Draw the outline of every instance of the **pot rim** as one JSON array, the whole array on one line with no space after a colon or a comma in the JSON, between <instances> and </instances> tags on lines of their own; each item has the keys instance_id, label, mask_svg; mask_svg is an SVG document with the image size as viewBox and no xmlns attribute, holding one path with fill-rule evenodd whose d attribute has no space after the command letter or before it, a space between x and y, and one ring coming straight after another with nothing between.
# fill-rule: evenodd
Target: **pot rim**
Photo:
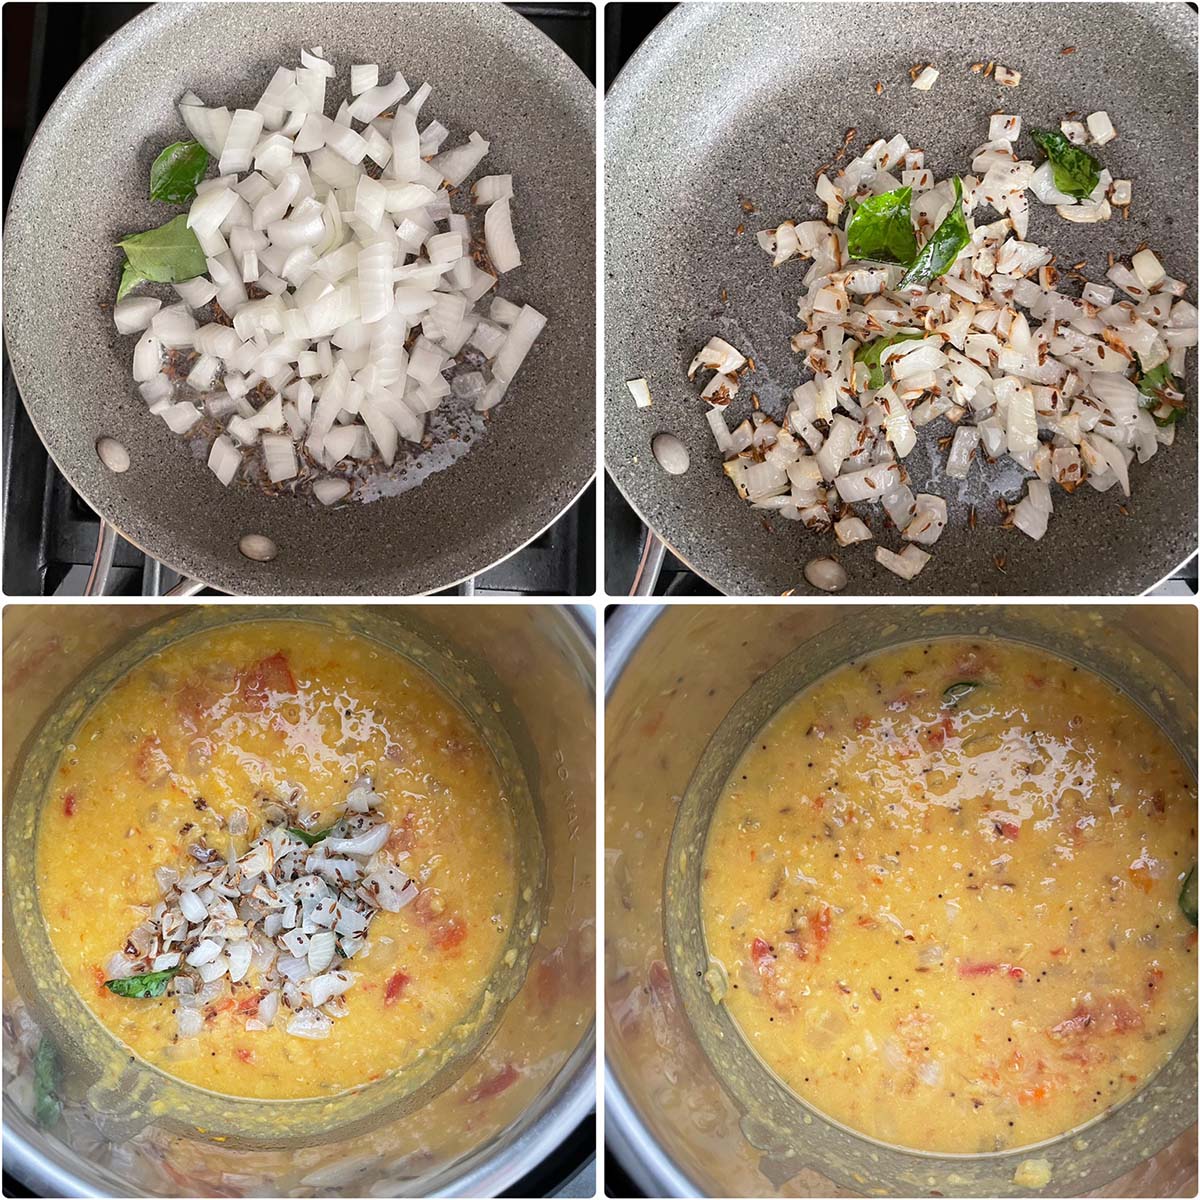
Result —
<instances>
[{"instance_id":1,"label":"pot rim","mask_svg":"<svg viewBox=\"0 0 1200 1200\"><path fill-rule=\"evenodd\" d=\"M606 1052L604 1068L605 1142L646 1196L694 1197L702 1194L693 1182L668 1156L624 1090ZM605 699L609 699L638 647L667 606L656 604L627 604L617 608L605 623Z\"/></svg>"}]
</instances>

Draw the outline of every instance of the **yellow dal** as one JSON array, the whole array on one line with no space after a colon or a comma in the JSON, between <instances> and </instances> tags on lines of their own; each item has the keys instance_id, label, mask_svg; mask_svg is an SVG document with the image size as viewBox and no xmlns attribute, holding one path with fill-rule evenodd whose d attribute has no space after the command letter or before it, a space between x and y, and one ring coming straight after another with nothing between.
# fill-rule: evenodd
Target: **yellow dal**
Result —
<instances>
[{"instance_id":1,"label":"yellow dal","mask_svg":"<svg viewBox=\"0 0 1200 1200\"><path fill-rule=\"evenodd\" d=\"M1135 1093L1179 1045L1196 1016L1195 931L1177 906L1181 882L1195 859L1195 790L1188 769L1161 731L1107 683L1063 661L1010 644L940 641L896 649L841 669L787 704L748 747L721 794L707 844L702 898L707 946L729 976L724 1002L751 1046L793 1091L833 1118L884 1141L929 1151L970 1154L1027 1145L1076 1127ZM950 708L943 689L962 680L984 684Z\"/></svg>"},{"instance_id":2,"label":"yellow dal","mask_svg":"<svg viewBox=\"0 0 1200 1200\"><path fill-rule=\"evenodd\" d=\"M39 897L54 947L77 991L112 1034L143 1059L189 1083L231 1095L283 1099L332 1095L413 1063L472 1010L505 944L516 894L514 831L494 760L473 724L425 672L374 642L300 622L253 622L192 637L135 668L102 698L64 753L41 822L38 846ZM320 1042L289 1036L278 1026L262 1033L244 1030L248 1012L207 1010L198 1056L180 1058L172 998L141 1000L118 997L103 987L104 965L160 896L153 873L159 865L188 870L186 847L203 834L211 848L242 853L259 828L259 799L304 788L304 807L322 812L314 828L327 827L353 780L370 773L393 832L389 846L424 891L400 913L380 912L371 923L368 948L346 964L358 977L346 997L349 1011ZM231 839L219 824L241 805L251 812L250 836ZM253 973L232 992L236 1000L258 995Z\"/></svg>"}]
</instances>

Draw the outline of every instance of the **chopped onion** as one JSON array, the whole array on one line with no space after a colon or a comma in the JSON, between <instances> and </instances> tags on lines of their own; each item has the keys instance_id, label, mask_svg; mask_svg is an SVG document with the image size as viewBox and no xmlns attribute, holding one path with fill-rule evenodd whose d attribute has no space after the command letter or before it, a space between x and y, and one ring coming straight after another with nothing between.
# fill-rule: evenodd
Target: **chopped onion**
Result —
<instances>
[{"instance_id":1,"label":"chopped onion","mask_svg":"<svg viewBox=\"0 0 1200 1200\"><path fill-rule=\"evenodd\" d=\"M378 85L379 69L377 64L369 64L367 65L352 65L350 79L350 92L356 97Z\"/></svg>"},{"instance_id":2,"label":"chopped onion","mask_svg":"<svg viewBox=\"0 0 1200 1200\"><path fill-rule=\"evenodd\" d=\"M216 438L212 446L208 461L208 466L222 483L227 486L233 479L241 465L241 455L232 441L225 434Z\"/></svg>"},{"instance_id":3,"label":"chopped onion","mask_svg":"<svg viewBox=\"0 0 1200 1200\"><path fill-rule=\"evenodd\" d=\"M330 477L316 480L313 485L313 491L319 501L326 506L331 505L342 499L350 493L350 485L346 480Z\"/></svg>"},{"instance_id":4,"label":"chopped onion","mask_svg":"<svg viewBox=\"0 0 1200 1200\"><path fill-rule=\"evenodd\" d=\"M263 115L253 110L238 109L233 113L224 142L221 148L218 169L220 174L237 173L249 170L253 156L253 151L263 127Z\"/></svg>"},{"instance_id":5,"label":"chopped onion","mask_svg":"<svg viewBox=\"0 0 1200 1200\"><path fill-rule=\"evenodd\" d=\"M294 477L297 473L297 460L291 438L283 435L265 434L262 438L262 446L265 465L269 479L275 484Z\"/></svg>"},{"instance_id":6,"label":"chopped onion","mask_svg":"<svg viewBox=\"0 0 1200 1200\"><path fill-rule=\"evenodd\" d=\"M510 207L510 200L506 198L493 203L487 210L484 220L484 228L488 254L493 266L501 274L520 266L521 258L512 227Z\"/></svg>"},{"instance_id":7,"label":"chopped onion","mask_svg":"<svg viewBox=\"0 0 1200 1200\"><path fill-rule=\"evenodd\" d=\"M844 505L881 502L892 524L909 543L933 544L947 526L947 500L930 492L914 497L899 462L916 447L919 432L943 416L955 424L944 479L965 480L978 450L983 468L1005 453L1033 479L1011 522L1035 539L1045 534L1052 481L1072 491L1085 479L1099 491L1117 485L1128 495L1132 462L1144 463L1174 438L1173 425L1155 426L1184 395L1168 383L1165 404L1145 409L1138 375L1166 363L1175 381L1184 376L1186 348L1196 345L1195 308L1183 299L1185 284L1170 278L1155 251L1140 246L1129 265L1115 262L1106 273L1111 286L1086 282L1081 300L1058 291L1053 249L1028 241L1029 192L1080 225L1108 220L1114 203L1129 203L1133 188L1102 170L1090 196L1080 200L1057 190L1053 166L1017 158L1021 117L997 112L989 118L988 141L974 152L963 192L964 211L975 224L970 242L940 276L918 290L898 291L902 268L849 262L839 221L848 199L909 186L915 235L924 239L949 211L955 197L949 179L938 183L902 135L872 143L859 158L819 173L815 188L827 219L782 222L757 234L757 243L777 267L805 259L798 314L802 325L790 342L813 377L796 388L784 413L756 411L731 434L727 410L709 407L706 414L728 475L743 500L836 536L844 546L869 538L870 527ZM692 359L687 375L712 370L699 393L712 405L731 405L739 396L743 354L716 336ZM929 554L911 544L900 553L878 546L876 561L908 580L921 570ZM1116 134L1106 113L1094 113L1086 126L1063 122L1063 131L1074 144L1109 141ZM1016 87L1020 72L998 66L997 82ZM870 368L861 351L887 338ZM979 212L985 204L1001 216L990 222ZM1114 304L1115 287L1129 298ZM754 459L735 458L752 447Z\"/></svg>"},{"instance_id":8,"label":"chopped onion","mask_svg":"<svg viewBox=\"0 0 1200 1200\"><path fill-rule=\"evenodd\" d=\"M122 334L128 334L146 329L161 307L161 300L149 297L128 297L114 305L113 312L114 323L118 332Z\"/></svg>"},{"instance_id":9,"label":"chopped onion","mask_svg":"<svg viewBox=\"0 0 1200 1200\"><path fill-rule=\"evenodd\" d=\"M645 378L627 381L627 386L635 401L636 407L640 409L650 407L652 402L648 383ZM718 410L710 410L716 411L721 424L721 429L726 428Z\"/></svg>"},{"instance_id":10,"label":"chopped onion","mask_svg":"<svg viewBox=\"0 0 1200 1200\"><path fill-rule=\"evenodd\" d=\"M876 561L905 580L912 580L921 571L931 556L910 543L901 553L897 554L880 545L875 551Z\"/></svg>"},{"instance_id":11,"label":"chopped onion","mask_svg":"<svg viewBox=\"0 0 1200 1200\"><path fill-rule=\"evenodd\" d=\"M476 132L472 132L466 144L438 154L431 160L430 165L449 185L458 186L469 175L488 153L491 145Z\"/></svg>"},{"instance_id":12,"label":"chopped onion","mask_svg":"<svg viewBox=\"0 0 1200 1200\"><path fill-rule=\"evenodd\" d=\"M218 175L200 182L186 218L206 256L207 274L175 285L182 303L163 309L160 300L136 296L114 306L114 323L121 333L143 333L133 353L133 375L152 413L182 433L197 427L202 412L226 426L211 446L208 465L226 486L236 477L244 448L262 440L264 475L275 485L308 474L312 463L295 454L301 438L314 461L326 468L345 458L368 460L375 447L386 466L394 461L400 440L422 442L426 416L449 395L481 412L501 400L546 322L537 310L496 296L484 316L475 307L498 281L471 261L467 217L453 211L450 192L478 167L491 145L476 131L463 143L443 150L449 130L433 120L419 133L416 118L434 90L426 81L413 94L400 71L382 85L375 63L351 66L351 97L331 120L325 111L327 84L337 72L320 47L301 50L299 67L279 66L253 109L207 108L190 92L179 101L184 124L217 160ZM498 274L521 265L511 221L512 176L494 175L481 178L473 200L485 208L484 237ZM190 350L198 351L176 400L173 367L164 373L163 350ZM352 494L347 479L314 478L313 496L327 506ZM234 323L199 325L190 312L215 300ZM451 372L458 356L479 352L490 362L481 370ZM272 388L272 399L256 407L249 398L259 383ZM249 299L249 284L257 284L267 298ZM368 156L383 175L363 165Z\"/></svg>"}]
</instances>

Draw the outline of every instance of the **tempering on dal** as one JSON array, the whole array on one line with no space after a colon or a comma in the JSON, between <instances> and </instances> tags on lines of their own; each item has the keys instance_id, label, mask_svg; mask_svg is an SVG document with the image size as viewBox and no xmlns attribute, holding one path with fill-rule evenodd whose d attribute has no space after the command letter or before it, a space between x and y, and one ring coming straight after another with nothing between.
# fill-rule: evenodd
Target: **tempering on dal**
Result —
<instances>
[{"instance_id":1,"label":"tempering on dal","mask_svg":"<svg viewBox=\"0 0 1200 1200\"><path fill-rule=\"evenodd\" d=\"M404 658L367 639L293 621L241 623L189 638L137 666L99 700L62 756L41 820L37 847L39 899L55 949L73 985L102 1023L138 1056L186 1082L229 1095L278 1099L328 1096L378 1079L426 1055L477 1004L504 948L516 898L515 833L494 759L473 723L428 675ZM176 978L159 997L130 998L105 987L112 963L163 899L163 879L216 868L290 825L318 839L331 825L351 819L328 837L390 827L379 855L357 860L365 870L388 867L413 881L399 911L371 910L363 947L330 967L353 976L347 991L330 999L328 1029L314 1038L286 1032L292 1014L285 995L274 1020L261 1029L259 956L237 983L226 975L205 985L199 1032L181 1037ZM344 810L357 782L357 797L374 788L367 813ZM181 947L191 953L203 938L193 925ZM185 965L178 979L194 978L198 969Z\"/></svg>"},{"instance_id":2,"label":"tempering on dal","mask_svg":"<svg viewBox=\"0 0 1200 1200\"><path fill-rule=\"evenodd\" d=\"M1181 905L1181 889L1197 854L1195 781L1166 736L1112 685L1067 662L1014 644L949 640L897 648L840 669L785 705L745 751L719 798L706 848L702 900L712 988L763 1061L800 1097L847 1126L890 1143L932 1152L975 1153L1025 1146L1078 1127L1136 1092L1169 1059L1196 1017L1195 896Z\"/></svg>"}]
</instances>

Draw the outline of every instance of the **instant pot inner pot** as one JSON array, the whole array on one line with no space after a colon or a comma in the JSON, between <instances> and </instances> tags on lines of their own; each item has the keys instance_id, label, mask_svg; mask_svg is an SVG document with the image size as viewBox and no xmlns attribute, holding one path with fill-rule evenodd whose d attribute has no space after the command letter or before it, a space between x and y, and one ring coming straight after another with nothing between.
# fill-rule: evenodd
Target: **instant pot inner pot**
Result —
<instances>
[{"instance_id":1,"label":"instant pot inner pot","mask_svg":"<svg viewBox=\"0 0 1200 1200\"><path fill-rule=\"evenodd\" d=\"M1115 628L1102 628L1078 611L1066 611L1044 623L1005 611L987 617L950 610L896 608L836 623L797 647L742 694L711 738L688 784L674 824L664 878L664 929L668 962L687 1018L718 1079L739 1109L742 1134L764 1155L763 1170L782 1180L811 1167L855 1192L907 1195L938 1189L950 1194L1008 1194L1016 1191L1012 1176L1021 1162L1033 1158L1048 1160L1052 1181L1041 1194L1077 1195L1107 1181L1178 1134L1177 1112L1196 1112L1196 1026L1161 1071L1136 1096L1080 1128L1035 1146L979 1155L935 1155L887 1145L847 1128L800 1099L761 1060L710 989L712 967L703 933L700 891L706 838L721 791L744 750L783 705L838 667L900 644L942 638L998 639L1041 648L1106 678L1133 699L1166 732L1195 774L1196 705L1170 702L1189 693L1168 666Z\"/></svg>"},{"instance_id":2,"label":"instant pot inner pot","mask_svg":"<svg viewBox=\"0 0 1200 1200\"><path fill-rule=\"evenodd\" d=\"M149 1123L247 1148L287 1148L365 1133L420 1107L454 1083L494 1033L506 1006L522 987L546 902L546 853L529 785L500 708L485 698L471 674L445 650L406 627L351 608L314 617L311 609L246 610L244 616L204 607L151 627L96 662L72 685L25 747L6 814L6 926L15 932L18 948L6 947L6 963L38 1021L57 1044L69 1077L87 1091L88 1103L109 1140L131 1136ZM233 623L266 621L303 621L377 642L426 671L474 722L494 755L517 833L517 870L521 885L505 951L475 1006L439 1043L411 1066L377 1082L330 1097L274 1102L225 1096L187 1084L130 1055L92 1013L70 983L52 947L37 896L34 853L42 808L63 748L96 703L123 676L156 653L187 638Z\"/></svg>"}]
</instances>

